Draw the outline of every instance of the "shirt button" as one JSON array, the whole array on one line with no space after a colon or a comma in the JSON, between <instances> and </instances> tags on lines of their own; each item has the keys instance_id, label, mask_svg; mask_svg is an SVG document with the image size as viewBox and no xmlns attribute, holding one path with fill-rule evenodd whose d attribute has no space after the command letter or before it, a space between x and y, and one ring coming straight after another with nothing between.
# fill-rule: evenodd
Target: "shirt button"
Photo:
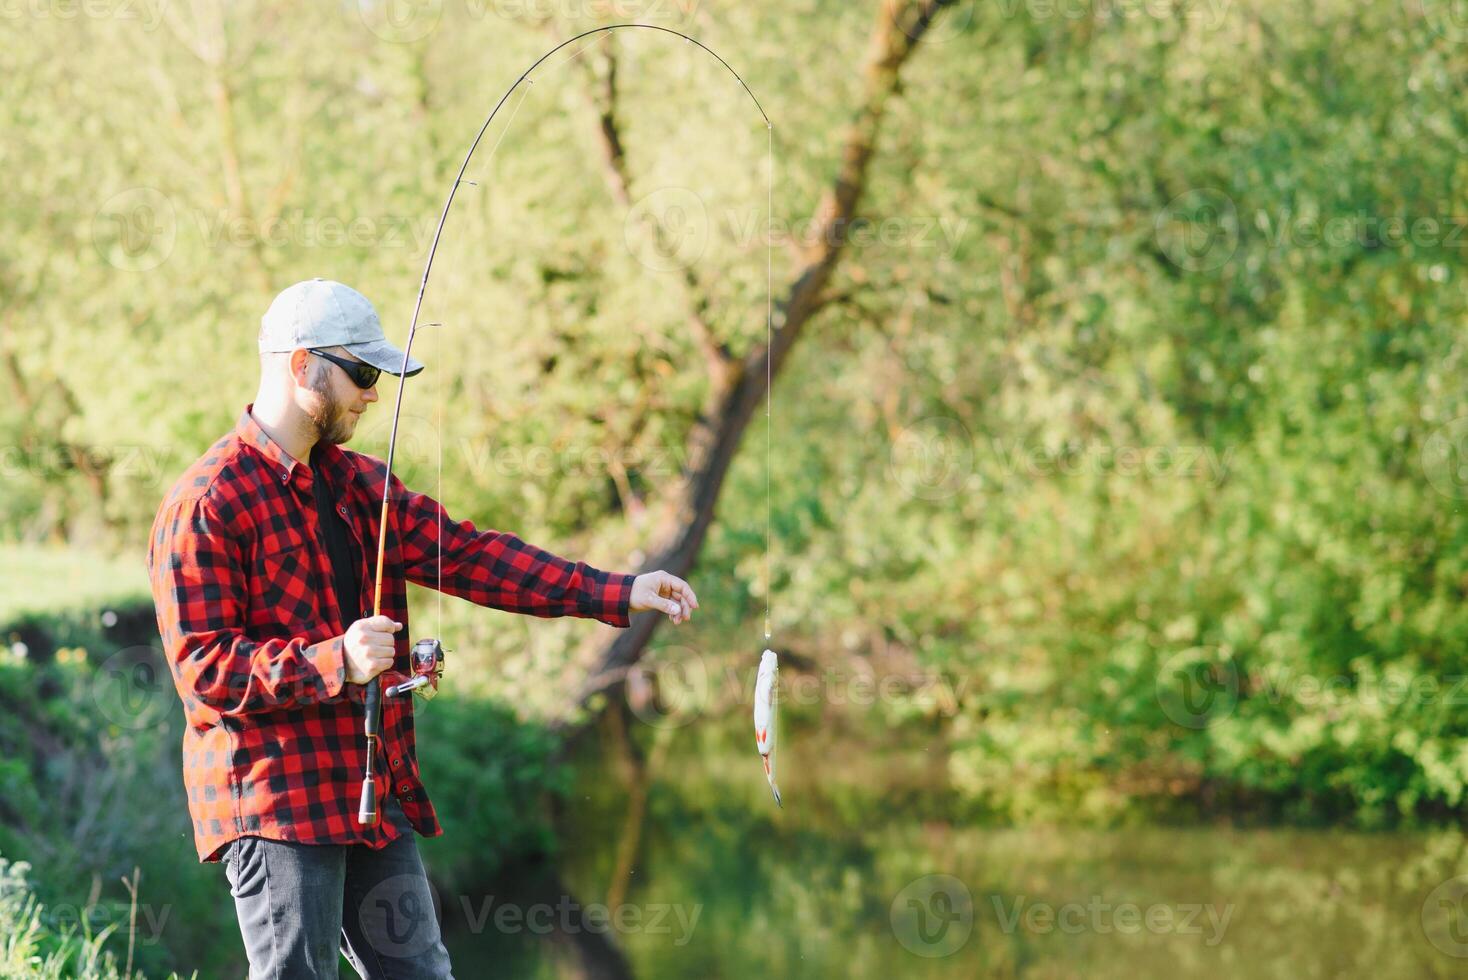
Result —
<instances>
[{"instance_id":1,"label":"shirt button","mask_svg":"<svg viewBox=\"0 0 1468 980\"><path fill-rule=\"evenodd\" d=\"M414 802L414 795L410 792L403 796L402 799L405 802Z\"/></svg>"},{"instance_id":2,"label":"shirt button","mask_svg":"<svg viewBox=\"0 0 1468 980\"><path fill-rule=\"evenodd\" d=\"M289 471L281 473L281 479L282 483L287 483L289 479Z\"/></svg>"},{"instance_id":3,"label":"shirt button","mask_svg":"<svg viewBox=\"0 0 1468 980\"><path fill-rule=\"evenodd\" d=\"M338 511L344 518L347 514L347 508L343 505L339 505Z\"/></svg>"},{"instance_id":4,"label":"shirt button","mask_svg":"<svg viewBox=\"0 0 1468 980\"><path fill-rule=\"evenodd\" d=\"M401 765L401 759L397 758L393 758L391 762L392 767L396 768Z\"/></svg>"}]
</instances>

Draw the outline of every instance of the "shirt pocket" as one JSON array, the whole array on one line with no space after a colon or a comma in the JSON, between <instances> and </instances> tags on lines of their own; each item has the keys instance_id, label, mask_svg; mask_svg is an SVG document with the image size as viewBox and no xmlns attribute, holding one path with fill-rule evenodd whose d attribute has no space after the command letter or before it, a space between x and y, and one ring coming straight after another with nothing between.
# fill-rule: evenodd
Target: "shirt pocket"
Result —
<instances>
[{"instance_id":1,"label":"shirt pocket","mask_svg":"<svg viewBox=\"0 0 1468 980\"><path fill-rule=\"evenodd\" d=\"M319 599L313 568L312 551L307 544L306 535L299 529L287 527L283 529L269 529L262 535L251 569L249 628L259 634L256 638L290 637L300 635L308 628L319 623L318 603Z\"/></svg>"}]
</instances>

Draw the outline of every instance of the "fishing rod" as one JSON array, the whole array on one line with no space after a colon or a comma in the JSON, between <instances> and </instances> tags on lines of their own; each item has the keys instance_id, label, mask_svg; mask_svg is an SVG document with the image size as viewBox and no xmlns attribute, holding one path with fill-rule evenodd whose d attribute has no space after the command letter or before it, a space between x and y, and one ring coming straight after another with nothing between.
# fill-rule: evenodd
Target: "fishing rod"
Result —
<instances>
[{"instance_id":1,"label":"fishing rod","mask_svg":"<svg viewBox=\"0 0 1468 980\"><path fill-rule=\"evenodd\" d=\"M754 93L727 61L697 39L671 28L639 23L626 23L593 28L561 42L540 56L505 91L486 118L472 142L451 185L428 254L412 314L400 372L386 459L375 574L373 616L382 614L382 592L390 511L392 471L410 355L426 290L443 230L461 184L476 184L464 179L469 163L497 114L515 91L543 62L565 47L587 37L617 30L639 28L677 36L710 54L738 81L765 120L767 131L774 127ZM431 697L442 674L444 662L442 646L437 639L425 638L414 643L410 657L412 679L383 691L380 676L368 681L365 697L365 733L367 750L358 813L358 825L375 826L379 821L375 762L380 739L381 699L410 692ZM766 639L770 635L766 613Z\"/></svg>"}]
</instances>

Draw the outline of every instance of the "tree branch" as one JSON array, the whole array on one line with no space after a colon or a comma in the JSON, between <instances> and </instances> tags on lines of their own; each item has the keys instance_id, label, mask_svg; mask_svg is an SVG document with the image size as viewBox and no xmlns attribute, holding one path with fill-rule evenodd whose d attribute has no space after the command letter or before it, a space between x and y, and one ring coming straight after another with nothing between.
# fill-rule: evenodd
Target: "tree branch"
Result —
<instances>
[{"instance_id":1,"label":"tree branch","mask_svg":"<svg viewBox=\"0 0 1468 980\"><path fill-rule=\"evenodd\" d=\"M711 412L703 413L690 431L689 478L680 488L647 561L639 571L662 569L685 578L694 564L714 515L722 485L748 424L805 325L829 300L828 286L846 243L839 232L852 220L866 186L869 165L876 151L877 138L890 98L899 88L899 73L936 15L953 0L882 0L863 73L863 99L846 131L839 169L817 212L817 228L829 233L820 234L777 307L779 323L770 344L758 346L735 365ZM598 696L614 691L624 682L628 668L639 660L662 617L643 613L599 651L593 668L574 700L572 711L556 725L569 739L586 721L572 716Z\"/></svg>"},{"instance_id":2,"label":"tree branch","mask_svg":"<svg viewBox=\"0 0 1468 980\"><path fill-rule=\"evenodd\" d=\"M581 62L589 80L588 99L597 119L597 138L602 158L604 179L614 200L626 210L633 205L632 184L625 146L617 116L617 56L609 40L603 51L603 69L599 75L588 61ZM709 293L691 264L682 264L682 278L689 305L687 320L705 361L715 389L726 386L734 357L728 346L719 340L708 319ZM663 255L671 255L676 251L660 221L651 222L653 243Z\"/></svg>"}]
</instances>

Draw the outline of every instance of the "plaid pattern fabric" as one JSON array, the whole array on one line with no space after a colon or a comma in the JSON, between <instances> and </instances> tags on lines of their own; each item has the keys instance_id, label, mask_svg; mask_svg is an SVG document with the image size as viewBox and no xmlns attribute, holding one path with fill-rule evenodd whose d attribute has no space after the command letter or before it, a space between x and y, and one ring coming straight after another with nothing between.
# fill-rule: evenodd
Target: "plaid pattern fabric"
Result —
<instances>
[{"instance_id":1,"label":"plaid pattern fabric","mask_svg":"<svg viewBox=\"0 0 1468 980\"><path fill-rule=\"evenodd\" d=\"M324 478L363 555L363 602L371 602L385 463L335 446L322 448L318 473L292 460L254 421L247 406L234 431L220 440L177 481L160 508L151 531L148 564L160 635L186 715L182 765L200 861L217 861L224 846L242 834L305 843L362 843L381 849L399 834L386 820L374 828L358 827L355 819L365 755L363 686L345 684L344 632L327 557L319 535L312 480ZM610 573L548 553L514 536L449 519L435 500L408 489L394 476L381 612L402 623L395 666L381 675L386 686L404 678L410 641L405 582L441 590L484 606L543 617L576 616L627 627L632 574ZM414 738L413 697L384 698L377 775L379 797L394 792L415 830L428 837L443 832L420 778Z\"/></svg>"}]
</instances>

